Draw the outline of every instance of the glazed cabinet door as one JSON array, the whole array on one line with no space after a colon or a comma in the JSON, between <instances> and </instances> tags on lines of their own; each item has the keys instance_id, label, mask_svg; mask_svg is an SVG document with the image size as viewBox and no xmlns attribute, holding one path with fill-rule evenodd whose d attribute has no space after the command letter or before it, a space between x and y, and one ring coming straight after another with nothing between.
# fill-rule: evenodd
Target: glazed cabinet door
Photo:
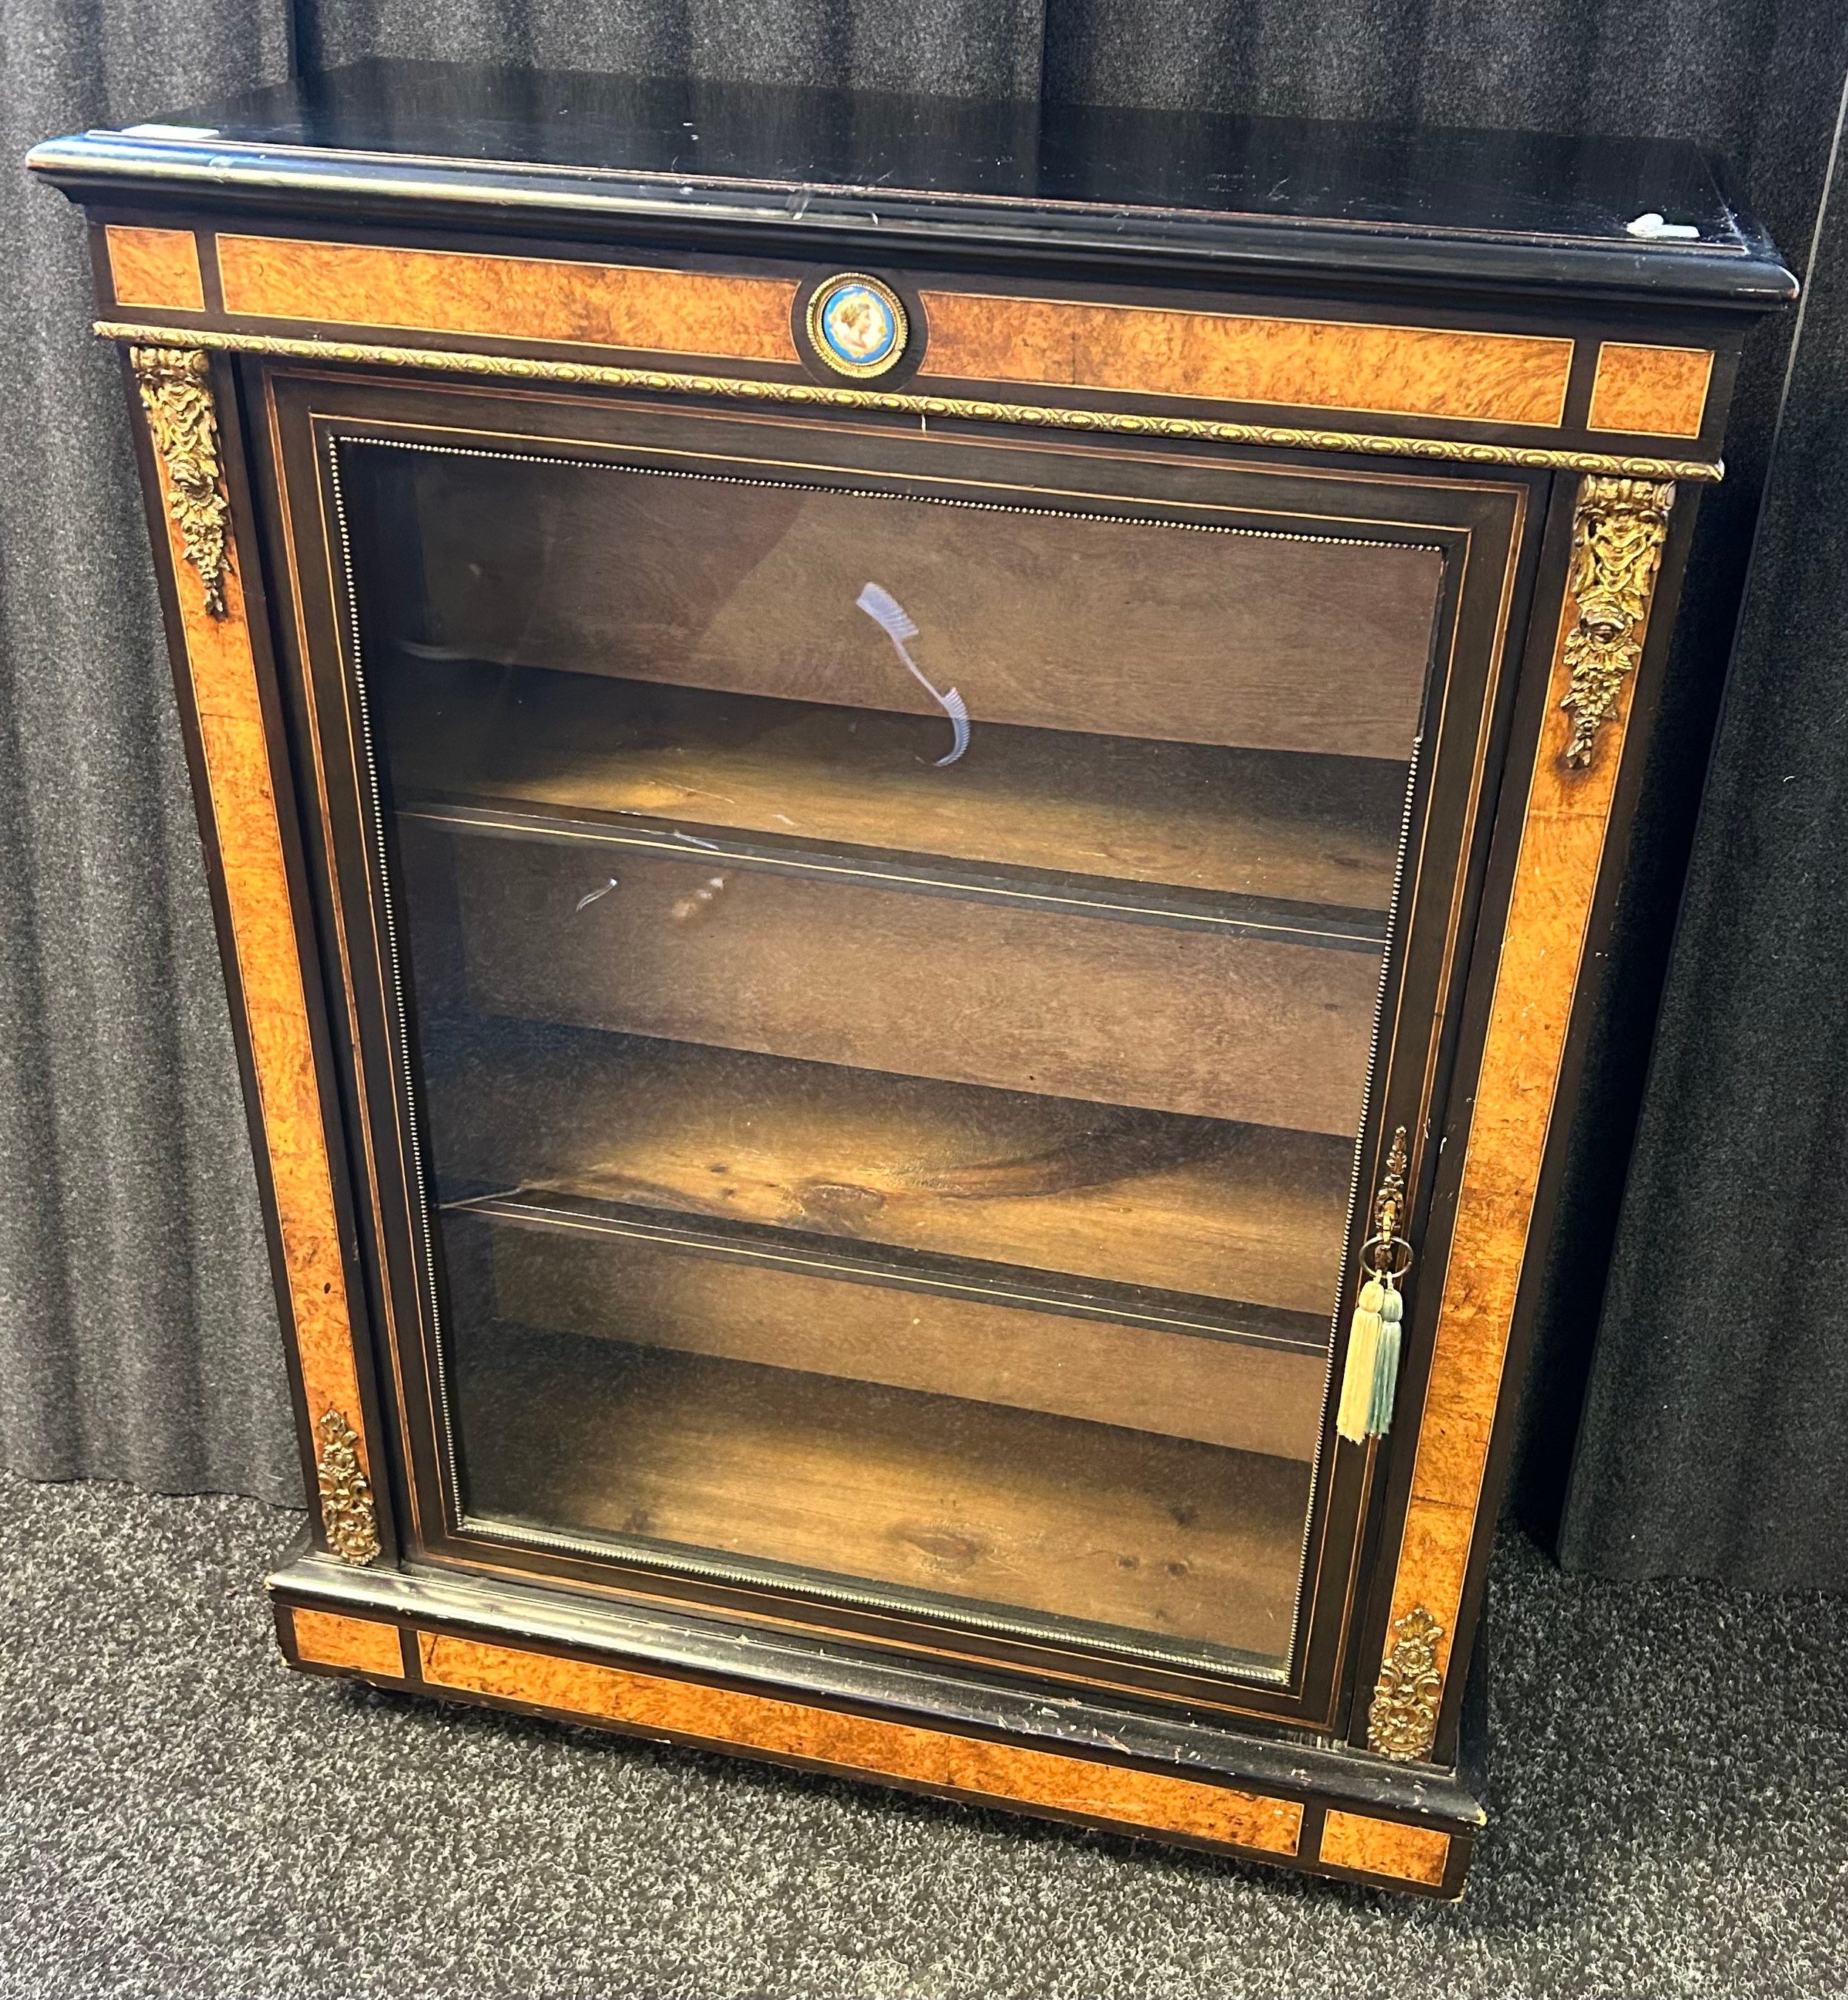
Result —
<instances>
[{"instance_id":1,"label":"glazed cabinet door","mask_svg":"<svg viewBox=\"0 0 1848 2000\"><path fill-rule=\"evenodd\" d=\"M1536 488L1526 474L1428 472L485 389L364 383L279 369L248 378L267 408L297 645L304 765L321 802L340 965L414 1554L1062 1679L1320 1721L1333 1712L1383 1454L1333 1428L1361 1244L1393 1134L1407 1134L1413 1257L1444 1109Z\"/></svg>"}]
</instances>

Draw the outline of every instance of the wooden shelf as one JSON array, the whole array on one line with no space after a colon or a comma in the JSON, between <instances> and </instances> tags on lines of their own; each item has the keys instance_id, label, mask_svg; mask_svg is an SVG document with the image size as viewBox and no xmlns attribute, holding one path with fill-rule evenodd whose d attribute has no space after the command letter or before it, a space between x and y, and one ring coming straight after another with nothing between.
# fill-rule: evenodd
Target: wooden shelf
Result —
<instances>
[{"instance_id":1,"label":"wooden shelf","mask_svg":"<svg viewBox=\"0 0 1848 2000\"><path fill-rule=\"evenodd\" d=\"M823 1585L845 1579L986 1611L1073 1620L1180 1647L1219 1647L1276 1663L1288 1653L1312 1474L1309 1465L1110 1426L763 1366L492 1325L466 1346L459 1370L467 1509L472 1516L641 1541L647 1548L704 1553L805 1572Z\"/></svg>"},{"instance_id":2,"label":"wooden shelf","mask_svg":"<svg viewBox=\"0 0 1848 2000\"><path fill-rule=\"evenodd\" d=\"M941 1270L934 1276L830 1255L827 1246L776 1248L760 1237L709 1230L695 1234L605 1210L493 1200L449 1213L452 1231L477 1221L488 1233L493 1316L529 1325L1073 1418L1309 1463L1316 1456L1328 1370L1326 1341L1298 1345L1222 1332L1205 1322L1114 1317L1094 1304L1010 1289L998 1277Z\"/></svg>"},{"instance_id":3,"label":"wooden shelf","mask_svg":"<svg viewBox=\"0 0 1848 2000\"><path fill-rule=\"evenodd\" d=\"M1328 1348L1223 1335L1205 1324L1125 1319L959 1276L950 1283L830 1259L823 1245L806 1252L714 1231L690 1237L603 1214L511 1201L452 1210L452 1228L476 1219L489 1231L494 1317L641 1346L746 1362L1085 1420L1282 1458L1315 1460L1328 1373Z\"/></svg>"},{"instance_id":4,"label":"wooden shelf","mask_svg":"<svg viewBox=\"0 0 1848 2000\"><path fill-rule=\"evenodd\" d=\"M445 870L452 870L470 1004L484 1011L952 1082L1351 1137L1359 1123L1381 970L1381 947L1365 938L1119 907L1059 891L984 888L828 857L774 857L588 823L434 808L399 816L415 882L411 901L446 905Z\"/></svg>"},{"instance_id":5,"label":"wooden shelf","mask_svg":"<svg viewBox=\"0 0 1848 2000\"><path fill-rule=\"evenodd\" d=\"M1325 1324L1337 1301L1352 1144L1317 1134L1115 1110L1034 1094L987 1090L666 1041L491 1023L447 1023L427 1039L435 1155L445 1181L588 1196L661 1210L1279 1308Z\"/></svg>"},{"instance_id":6,"label":"wooden shelf","mask_svg":"<svg viewBox=\"0 0 1848 2000\"><path fill-rule=\"evenodd\" d=\"M1349 909L1383 912L1389 903L1406 767L1375 759L1278 753L985 724L955 766L936 767L949 741L942 720L651 685L572 673L397 661L387 679L397 703L394 771L400 794L435 792L591 811L643 814L697 825Z\"/></svg>"}]
</instances>

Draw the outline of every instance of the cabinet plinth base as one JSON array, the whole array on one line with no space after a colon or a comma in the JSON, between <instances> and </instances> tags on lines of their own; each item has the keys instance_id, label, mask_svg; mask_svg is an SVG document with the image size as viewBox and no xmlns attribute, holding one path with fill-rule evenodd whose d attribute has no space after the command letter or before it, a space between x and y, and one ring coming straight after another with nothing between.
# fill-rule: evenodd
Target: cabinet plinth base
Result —
<instances>
[{"instance_id":1,"label":"cabinet plinth base","mask_svg":"<svg viewBox=\"0 0 1848 2000\"><path fill-rule=\"evenodd\" d=\"M765 1761L1416 1894L1453 1899L1461 1894L1483 1811L1474 1790L1452 1773L1392 1764L1366 1754L1133 1714L923 1673L886 1659L820 1651L513 1582L350 1568L303 1553L268 1579L280 1646L292 1666Z\"/></svg>"}]
</instances>

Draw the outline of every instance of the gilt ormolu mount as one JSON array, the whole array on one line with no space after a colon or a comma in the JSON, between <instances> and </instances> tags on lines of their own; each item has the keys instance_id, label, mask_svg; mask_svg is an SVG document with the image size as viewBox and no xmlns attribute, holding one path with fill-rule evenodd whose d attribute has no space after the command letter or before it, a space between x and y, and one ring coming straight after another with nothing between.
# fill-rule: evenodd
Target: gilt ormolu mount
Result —
<instances>
[{"instance_id":1,"label":"gilt ormolu mount","mask_svg":"<svg viewBox=\"0 0 1848 2000\"><path fill-rule=\"evenodd\" d=\"M380 64L33 156L90 214L103 335L124 347L279 1270L317 1533L271 1582L283 1650L296 1666L590 1721L1433 1894L1458 1894L1481 1821L1468 1671L1540 1238L1694 513L1713 481L1740 342L1792 286L1709 161L1688 148L1086 114L824 95L672 85ZM1376 1192L1402 1318L1360 1436L1333 1422ZM1653 242L1623 226L1653 211L1697 233Z\"/></svg>"}]
</instances>

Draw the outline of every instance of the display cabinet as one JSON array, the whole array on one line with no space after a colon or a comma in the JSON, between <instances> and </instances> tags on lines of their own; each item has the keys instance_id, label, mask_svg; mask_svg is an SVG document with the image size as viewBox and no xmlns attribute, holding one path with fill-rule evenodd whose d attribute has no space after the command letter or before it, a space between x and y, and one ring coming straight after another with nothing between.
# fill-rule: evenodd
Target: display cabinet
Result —
<instances>
[{"instance_id":1,"label":"display cabinet","mask_svg":"<svg viewBox=\"0 0 1848 2000\"><path fill-rule=\"evenodd\" d=\"M283 1652L299 1667L710 1746L1431 1894L1457 1894L1482 1815L1470 1665L1523 1332L1680 571L1745 333L1794 286L1711 161L1689 148L875 99L383 64L155 124L49 143L32 161L89 211L103 335L123 352L272 1234L314 1526L270 1585Z\"/></svg>"}]
</instances>

